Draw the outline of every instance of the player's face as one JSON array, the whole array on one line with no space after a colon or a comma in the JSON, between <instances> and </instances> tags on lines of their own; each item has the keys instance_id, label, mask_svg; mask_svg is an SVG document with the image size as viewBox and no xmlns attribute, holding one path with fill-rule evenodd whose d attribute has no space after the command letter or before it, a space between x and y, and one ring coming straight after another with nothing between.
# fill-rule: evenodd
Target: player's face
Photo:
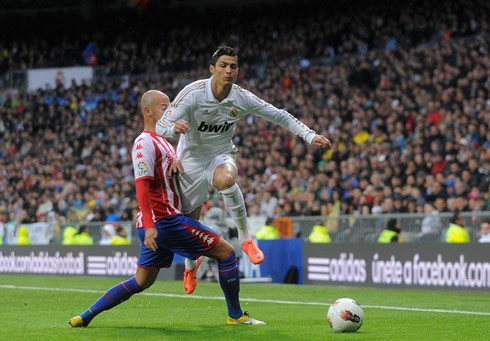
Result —
<instances>
[{"instance_id":1,"label":"player's face","mask_svg":"<svg viewBox=\"0 0 490 341\"><path fill-rule=\"evenodd\" d=\"M239 69L238 64L237 58L234 56L221 55L218 59L215 66L211 65L211 71L213 74L213 78L219 83L223 85L230 85L234 83L237 77Z\"/></svg>"},{"instance_id":2,"label":"player's face","mask_svg":"<svg viewBox=\"0 0 490 341\"><path fill-rule=\"evenodd\" d=\"M168 96L167 96L163 94L158 94L160 95L156 96L154 104L152 109L154 121L157 122L163 115L166 110L170 104L170 100L169 100Z\"/></svg>"}]
</instances>

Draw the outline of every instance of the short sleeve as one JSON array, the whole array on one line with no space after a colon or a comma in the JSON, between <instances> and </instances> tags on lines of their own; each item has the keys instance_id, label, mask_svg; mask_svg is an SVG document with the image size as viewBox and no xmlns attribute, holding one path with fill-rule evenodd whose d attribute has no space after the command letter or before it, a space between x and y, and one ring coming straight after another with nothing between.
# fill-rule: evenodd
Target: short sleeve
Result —
<instances>
[{"instance_id":1,"label":"short sleeve","mask_svg":"<svg viewBox=\"0 0 490 341\"><path fill-rule=\"evenodd\" d=\"M133 146L132 153L132 159L134 171L135 180L137 181L144 178L154 178L155 154L155 150L151 138L139 137L135 142Z\"/></svg>"}]
</instances>

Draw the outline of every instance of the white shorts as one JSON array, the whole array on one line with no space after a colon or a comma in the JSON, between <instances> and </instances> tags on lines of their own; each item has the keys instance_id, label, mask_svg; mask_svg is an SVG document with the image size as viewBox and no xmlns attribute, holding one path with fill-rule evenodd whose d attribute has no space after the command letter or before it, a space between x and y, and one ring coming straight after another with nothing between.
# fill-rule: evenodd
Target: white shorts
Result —
<instances>
[{"instance_id":1,"label":"white shorts","mask_svg":"<svg viewBox=\"0 0 490 341\"><path fill-rule=\"evenodd\" d=\"M209 158L189 158L185 160L182 160L184 170L184 174L179 174L179 183L182 201L182 210L184 214L190 214L193 210L207 201L209 197L209 186L213 186L213 178L215 170L220 164L228 164L232 165L237 169L235 158L232 154L222 154L217 156L213 159Z\"/></svg>"}]
</instances>

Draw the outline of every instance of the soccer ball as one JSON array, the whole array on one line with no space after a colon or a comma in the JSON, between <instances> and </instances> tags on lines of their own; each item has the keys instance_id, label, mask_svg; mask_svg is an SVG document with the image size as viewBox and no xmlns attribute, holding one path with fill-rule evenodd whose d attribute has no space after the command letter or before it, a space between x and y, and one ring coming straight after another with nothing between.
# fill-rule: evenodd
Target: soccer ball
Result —
<instances>
[{"instance_id":1,"label":"soccer ball","mask_svg":"<svg viewBox=\"0 0 490 341\"><path fill-rule=\"evenodd\" d=\"M330 326L334 332L356 332L361 326L363 322L363 318L364 314L362 309L360 305L355 300L348 298L340 298L330 305L327 314L328 322Z\"/></svg>"}]
</instances>

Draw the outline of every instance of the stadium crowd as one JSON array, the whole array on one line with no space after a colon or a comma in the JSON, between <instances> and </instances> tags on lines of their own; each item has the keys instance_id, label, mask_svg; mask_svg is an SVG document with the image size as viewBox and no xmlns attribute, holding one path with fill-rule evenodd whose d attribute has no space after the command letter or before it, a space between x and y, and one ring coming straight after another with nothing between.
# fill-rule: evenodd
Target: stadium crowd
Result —
<instances>
[{"instance_id":1,"label":"stadium crowd","mask_svg":"<svg viewBox=\"0 0 490 341\"><path fill-rule=\"evenodd\" d=\"M56 16L56 31L41 18L19 18L15 24L22 21L23 26L32 28L17 31L13 34L4 34L0 43L0 75L9 70L89 64L107 65L109 75L128 74L161 73L169 70L182 72L202 67L209 62L209 51L222 41L239 48L241 66L266 62L280 64L293 58L331 58L341 55L362 54L375 49L409 48L417 45L466 36L489 31L490 5L486 2L470 2L463 0L448 1L442 6L438 3L416 0L407 1L391 0L385 6L359 2L325 2L316 0L308 0L303 4L285 4L273 7L266 2L260 7L237 9L235 13L225 9L214 9L217 17L226 17L230 20L212 20L198 12L174 10L165 16L165 26L162 26L162 12L147 8L144 17L135 20L135 13L118 12L98 21L86 23L67 16ZM32 32L38 32L39 36L32 38ZM5 21L5 33L10 22Z\"/></svg>"},{"instance_id":2,"label":"stadium crowd","mask_svg":"<svg viewBox=\"0 0 490 341\"><path fill-rule=\"evenodd\" d=\"M253 117L241 121L236 131L234 142L238 147L239 177L250 215L279 216L424 212L435 209L440 212L488 210L490 177L490 106L489 3L475 2L472 7L461 1L449 2L446 7L415 1L404 3L394 12L375 6L345 12L308 9L297 16L259 17L253 27L241 23L246 17L232 20L234 29L225 38L215 39L229 23L216 23L208 32L190 24L185 30L170 27L158 44L159 32L149 33L141 41L121 33L116 40L100 39L94 49L92 62L102 66L108 81L91 84L77 84L70 88L40 89L35 92L1 96L0 105L0 219L19 223L39 221L105 221L134 220L137 212L130 147L143 126L138 107L139 96L149 88L158 88L173 96L191 80L208 77L207 67L210 55L218 43L224 42L238 47L241 66L238 83L278 107L284 108L333 142L333 150L325 152L309 146L283 129ZM0 48L0 70L84 63L85 42L64 40L61 45L51 46L46 42L17 42ZM134 73L129 82L114 76Z\"/></svg>"}]
</instances>

